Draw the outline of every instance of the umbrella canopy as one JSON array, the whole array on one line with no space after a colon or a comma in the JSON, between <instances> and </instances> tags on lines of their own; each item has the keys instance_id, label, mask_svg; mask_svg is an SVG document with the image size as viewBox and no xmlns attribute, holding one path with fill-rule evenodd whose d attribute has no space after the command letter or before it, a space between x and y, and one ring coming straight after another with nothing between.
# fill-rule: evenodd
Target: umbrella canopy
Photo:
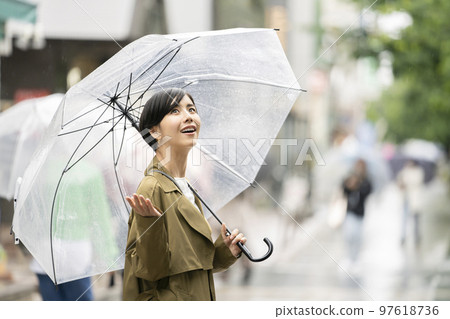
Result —
<instances>
[{"instance_id":1,"label":"umbrella canopy","mask_svg":"<svg viewBox=\"0 0 450 319\"><path fill-rule=\"evenodd\" d=\"M435 143L429 141L417 139L410 139L405 142L400 148L400 153L404 156L414 160L424 161L436 163L440 160L444 158L444 153L442 149Z\"/></svg>"},{"instance_id":2,"label":"umbrella canopy","mask_svg":"<svg viewBox=\"0 0 450 319\"><path fill-rule=\"evenodd\" d=\"M58 283L123 268L129 207L124 199L125 195L134 192L146 166L154 155L135 128L144 104L154 92L173 87L185 88L193 97L202 121L200 139L190 155L187 175L193 185L212 209L219 209L250 185L253 181L272 143L301 90L298 84L274 30L264 29L234 29L191 34L151 35L139 39L127 46L67 92L43 142L26 172L18 195L13 227L16 237L20 239L54 281ZM77 264L74 251L80 248L89 254L89 267ZM91 180L96 180L96 188ZM107 195L100 198L102 192Z\"/></svg>"},{"instance_id":3,"label":"umbrella canopy","mask_svg":"<svg viewBox=\"0 0 450 319\"><path fill-rule=\"evenodd\" d=\"M438 162L444 158L444 153L436 143L418 139L410 139L400 146L398 151L389 161L392 172L396 177L408 161L413 161L419 165L424 171L424 182L427 183L433 180L434 176L435 176Z\"/></svg>"},{"instance_id":4,"label":"umbrella canopy","mask_svg":"<svg viewBox=\"0 0 450 319\"><path fill-rule=\"evenodd\" d=\"M405 154L398 153L393 156L389 161L390 168L392 172L393 177L397 177L397 176L409 161L413 161L423 169L424 175L424 183L428 183L433 180L436 173L436 164L435 162L423 159L416 159L416 158L404 155Z\"/></svg>"},{"instance_id":5,"label":"umbrella canopy","mask_svg":"<svg viewBox=\"0 0 450 319\"><path fill-rule=\"evenodd\" d=\"M11 200L14 194L15 183L18 177L22 175L41 139L44 133L56 111L64 95L62 94L54 94L46 97L26 100L15 105L0 114L0 197Z\"/></svg>"}]
</instances>

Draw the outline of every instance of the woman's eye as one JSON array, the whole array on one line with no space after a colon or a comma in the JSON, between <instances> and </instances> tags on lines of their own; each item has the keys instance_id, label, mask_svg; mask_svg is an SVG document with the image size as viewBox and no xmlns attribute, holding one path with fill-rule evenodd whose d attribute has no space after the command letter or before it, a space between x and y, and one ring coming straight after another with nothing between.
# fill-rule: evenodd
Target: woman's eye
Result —
<instances>
[{"instance_id":1,"label":"woman's eye","mask_svg":"<svg viewBox=\"0 0 450 319\"><path fill-rule=\"evenodd\" d=\"M188 110L191 112L196 113L197 112L196 108L192 107Z\"/></svg>"},{"instance_id":2,"label":"woman's eye","mask_svg":"<svg viewBox=\"0 0 450 319\"><path fill-rule=\"evenodd\" d=\"M174 114L179 113L179 110L177 109L173 109L171 112L171 114Z\"/></svg>"}]
</instances>

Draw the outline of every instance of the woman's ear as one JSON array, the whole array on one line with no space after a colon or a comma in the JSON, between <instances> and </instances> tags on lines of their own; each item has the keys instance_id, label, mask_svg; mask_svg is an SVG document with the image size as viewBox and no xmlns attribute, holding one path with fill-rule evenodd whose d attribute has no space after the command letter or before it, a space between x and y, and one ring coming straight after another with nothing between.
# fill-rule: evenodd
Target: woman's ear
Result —
<instances>
[{"instance_id":1,"label":"woman's ear","mask_svg":"<svg viewBox=\"0 0 450 319\"><path fill-rule=\"evenodd\" d=\"M151 135L155 140L159 141L161 137L161 133L159 132L159 128L157 126L153 126L149 131Z\"/></svg>"}]
</instances>

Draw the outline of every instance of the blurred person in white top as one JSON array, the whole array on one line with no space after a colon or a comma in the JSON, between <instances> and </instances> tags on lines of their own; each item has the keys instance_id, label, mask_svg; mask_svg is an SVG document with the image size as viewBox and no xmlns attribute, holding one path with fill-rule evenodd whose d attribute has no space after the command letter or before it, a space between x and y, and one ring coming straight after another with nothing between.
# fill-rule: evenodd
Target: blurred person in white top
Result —
<instances>
[{"instance_id":1,"label":"blurred person in white top","mask_svg":"<svg viewBox=\"0 0 450 319\"><path fill-rule=\"evenodd\" d=\"M398 175L397 180L398 185L403 194L403 213L401 233L401 243L404 244L406 240L409 222L412 222L414 243L417 244L420 242L419 215L422 209L421 205L422 203L422 196L424 181L424 172L421 166L416 162L412 160L408 160Z\"/></svg>"}]
</instances>

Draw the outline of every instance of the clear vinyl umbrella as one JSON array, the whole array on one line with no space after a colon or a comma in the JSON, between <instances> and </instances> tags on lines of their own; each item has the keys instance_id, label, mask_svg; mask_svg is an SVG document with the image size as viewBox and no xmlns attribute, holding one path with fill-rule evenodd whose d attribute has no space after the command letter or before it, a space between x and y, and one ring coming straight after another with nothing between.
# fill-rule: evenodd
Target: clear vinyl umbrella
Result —
<instances>
[{"instance_id":1,"label":"clear vinyl umbrella","mask_svg":"<svg viewBox=\"0 0 450 319\"><path fill-rule=\"evenodd\" d=\"M144 170L154 154L136 129L141 110L153 92L173 87L185 88L193 97L202 120L202 128L197 146L190 154L187 176L200 195L212 210L218 210L252 183L272 143L301 90L283 51L275 31L270 29L234 29L191 34L149 35L137 40L127 46L67 92L43 142L24 175L22 185L18 193L13 225L15 236L22 241L56 284L123 268L129 207L123 197L134 192L141 179Z\"/></svg>"},{"instance_id":2,"label":"clear vinyl umbrella","mask_svg":"<svg viewBox=\"0 0 450 319\"><path fill-rule=\"evenodd\" d=\"M29 99L18 103L0 114L0 197L10 200L13 198L15 185L17 178L22 175L27 166L43 135L64 96L63 94L55 94L44 97Z\"/></svg>"}]
</instances>

